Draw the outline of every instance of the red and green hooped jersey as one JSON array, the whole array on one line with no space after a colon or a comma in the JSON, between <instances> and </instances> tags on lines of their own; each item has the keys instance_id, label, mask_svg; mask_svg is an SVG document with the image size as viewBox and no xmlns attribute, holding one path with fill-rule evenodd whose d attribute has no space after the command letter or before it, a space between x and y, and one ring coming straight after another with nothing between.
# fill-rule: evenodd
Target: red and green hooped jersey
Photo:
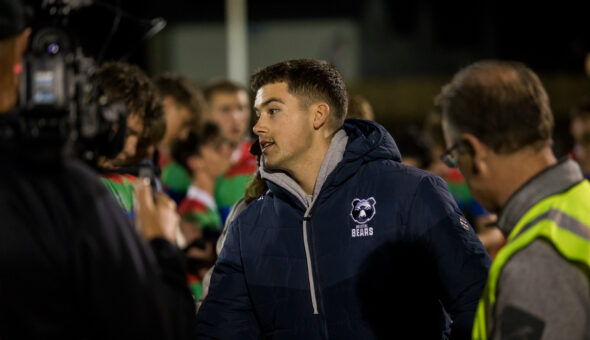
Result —
<instances>
[{"instance_id":1,"label":"red and green hooped jersey","mask_svg":"<svg viewBox=\"0 0 590 340\"><path fill-rule=\"evenodd\" d=\"M109 173L100 173L100 179L113 195L115 199L123 209L127 216L133 219L134 217L134 187L137 177L129 174Z\"/></svg>"},{"instance_id":2,"label":"red and green hooped jersey","mask_svg":"<svg viewBox=\"0 0 590 340\"><path fill-rule=\"evenodd\" d=\"M236 152L238 152L238 161L223 175L218 178L215 187L215 200L219 209L222 219L224 223L232 207L238 200L244 196L244 192L254 173L257 167L256 158L249 151L252 141L246 141L241 144Z\"/></svg>"},{"instance_id":3,"label":"red and green hooped jersey","mask_svg":"<svg viewBox=\"0 0 590 340\"><path fill-rule=\"evenodd\" d=\"M216 205L211 195L193 185L189 187L186 197L181 202L178 208L178 212L182 220L193 223L203 230L208 229L216 232L220 230L222 226L221 218Z\"/></svg>"},{"instance_id":4,"label":"red and green hooped jersey","mask_svg":"<svg viewBox=\"0 0 590 340\"><path fill-rule=\"evenodd\" d=\"M168 156L168 157L160 157L159 165L162 170L161 179L165 192L178 203L184 198L188 189L192 182L192 178L188 172L178 163Z\"/></svg>"},{"instance_id":5,"label":"red and green hooped jersey","mask_svg":"<svg viewBox=\"0 0 590 340\"><path fill-rule=\"evenodd\" d=\"M195 299L195 301L199 301L203 294L203 288L201 279L196 275L189 273L187 273L187 282L190 290L192 294Z\"/></svg>"}]
</instances>

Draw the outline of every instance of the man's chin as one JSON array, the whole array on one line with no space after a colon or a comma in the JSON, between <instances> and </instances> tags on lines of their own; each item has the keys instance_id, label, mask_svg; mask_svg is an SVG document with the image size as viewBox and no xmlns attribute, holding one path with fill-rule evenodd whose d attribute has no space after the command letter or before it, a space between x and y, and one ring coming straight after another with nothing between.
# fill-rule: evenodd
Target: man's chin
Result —
<instances>
[{"instance_id":1,"label":"man's chin","mask_svg":"<svg viewBox=\"0 0 590 340\"><path fill-rule=\"evenodd\" d=\"M273 171L282 171L284 170L280 163L279 162L267 159L269 158L267 157L265 157L264 161L264 165L265 169Z\"/></svg>"}]
</instances>

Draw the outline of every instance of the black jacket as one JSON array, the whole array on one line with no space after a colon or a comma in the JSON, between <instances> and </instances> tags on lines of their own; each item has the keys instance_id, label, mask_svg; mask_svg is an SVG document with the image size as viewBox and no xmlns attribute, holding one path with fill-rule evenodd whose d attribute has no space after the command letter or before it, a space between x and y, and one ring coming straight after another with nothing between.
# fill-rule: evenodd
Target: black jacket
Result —
<instances>
[{"instance_id":1,"label":"black jacket","mask_svg":"<svg viewBox=\"0 0 590 340\"><path fill-rule=\"evenodd\" d=\"M33 160L22 156L41 151L29 145L0 139L0 284L0 339L72 339L181 339L190 337L194 331L195 311L194 303L186 284L182 258L173 245L162 239L153 240L149 247L141 241L96 174L77 161L58 157L48 161Z\"/></svg>"}]
</instances>

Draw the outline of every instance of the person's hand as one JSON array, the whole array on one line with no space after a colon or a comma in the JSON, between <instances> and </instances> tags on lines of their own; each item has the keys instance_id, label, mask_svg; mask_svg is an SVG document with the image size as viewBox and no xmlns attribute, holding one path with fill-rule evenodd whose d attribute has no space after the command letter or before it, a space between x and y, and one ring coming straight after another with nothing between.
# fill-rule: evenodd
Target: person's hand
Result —
<instances>
[{"instance_id":1,"label":"person's hand","mask_svg":"<svg viewBox=\"0 0 590 340\"><path fill-rule=\"evenodd\" d=\"M179 222L179 217L176 211L176 203L163 193L156 193L155 202L154 202L152 190L148 180L139 179L135 186L135 197L136 223L138 223L140 235L148 241L157 237L165 238L176 245L176 232Z\"/></svg>"},{"instance_id":2,"label":"person's hand","mask_svg":"<svg viewBox=\"0 0 590 340\"><path fill-rule=\"evenodd\" d=\"M213 262L215 259L215 252L213 243L210 241L206 241L205 244L205 249L202 249L197 247L193 247L189 248L186 254L188 258L196 259L205 261L209 261Z\"/></svg>"}]
</instances>

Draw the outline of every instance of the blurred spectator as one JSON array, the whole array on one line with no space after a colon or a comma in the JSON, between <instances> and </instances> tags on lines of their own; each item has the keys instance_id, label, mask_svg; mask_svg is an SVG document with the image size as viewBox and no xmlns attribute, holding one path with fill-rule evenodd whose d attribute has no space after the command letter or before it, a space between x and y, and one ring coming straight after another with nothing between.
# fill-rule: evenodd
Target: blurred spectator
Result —
<instances>
[{"instance_id":1,"label":"blurred spectator","mask_svg":"<svg viewBox=\"0 0 590 340\"><path fill-rule=\"evenodd\" d=\"M572 153L575 160L580 164L582 171L587 178L590 178L590 97L586 97L571 109L571 120L570 131L575 143Z\"/></svg>"},{"instance_id":2,"label":"blurred spectator","mask_svg":"<svg viewBox=\"0 0 590 340\"><path fill-rule=\"evenodd\" d=\"M357 94L349 96L349 100L348 109L346 118L357 118L365 120L374 120L374 112L372 107L368 100L364 97L360 95Z\"/></svg>"},{"instance_id":3,"label":"blurred spectator","mask_svg":"<svg viewBox=\"0 0 590 340\"><path fill-rule=\"evenodd\" d=\"M411 166L425 170L429 168L431 163L432 163L431 150L418 130L415 126L406 126L394 133L396 143L402 155L402 163Z\"/></svg>"},{"instance_id":4,"label":"blurred spectator","mask_svg":"<svg viewBox=\"0 0 590 340\"><path fill-rule=\"evenodd\" d=\"M177 202L181 201L192 181L191 177L182 166L172 160L171 153L171 147L174 142L186 139L190 131L196 131L199 127L206 110L206 104L201 91L192 84L190 80L182 76L165 73L155 78L154 82L160 93L166 122L166 131L162 140L158 146L158 158L157 163L161 170L161 179L167 194Z\"/></svg>"},{"instance_id":5,"label":"blurred spectator","mask_svg":"<svg viewBox=\"0 0 590 340\"><path fill-rule=\"evenodd\" d=\"M232 143L231 168L219 178L216 184L214 196L222 217L222 222L225 220L233 204L244 196L244 191L257 166L255 157L248 152L252 142L248 139L250 123L250 101L247 90L242 86L230 81L225 80L210 84L204 89L204 93L212 120L218 124L226 138Z\"/></svg>"},{"instance_id":6,"label":"blurred spectator","mask_svg":"<svg viewBox=\"0 0 590 340\"><path fill-rule=\"evenodd\" d=\"M590 186L575 162L568 158L558 161L551 150L554 121L547 94L537 75L523 64L518 62L482 61L470 65L458 72L450 83L444 86L437 100L443 111L443 125L447 149L444 154L446 164L460 168L473 194L488 211L500 214L498 224L508 242L499 252L490 270L487 286L480 301L474 325L473 339L503 339L514 338L547 339L590 339L590 284L588 276L590 269Z\"/></svg>"},{"instance_id":7,"label":"blurred spectator","mask_svg":"<svg viewBox=\"0 0 590 340\"><path fill-rule=\"evenodd\" d=\"M95 76L95 80L110 100L122 102L126 107L128 115L126 120L125 133L122 151L112 158L107 155L100 156L98 160L99 171L101 175L101 179L131 219L134 217L134 201L133 192L138 173L138 167L141 161L149 157L148 150L158 144L165 134L165 122L161 103L154 84L139 67L121 62L107 62L99 68Z\"/></svg>"},{"instance_id":8,"label":"blurred spectator","mask_svg":"<svg viewBox=\"0 0 590 340\"><path fill-rule=\"evenodd\" d=\"M245 196L236 202L232 207L225 222L220 236L216 244L216 254L219 256L224 245L229 230L232 223L247 206L255 200L259 198L269 190L266 182L261 176L260 171L256 170L255 174L245 190ZM202 282L202 294L198 304L197 309L201 305L208 292L211 277L214 267L213 267L204 275ZM250 149L250 153L256 156L258 162L260 161L261 151L260 145L257 139L252 145Z\"/></svg>"},{"instance_id":9,"label":"blurred spectator","mask_svg":"<svg viewBox=\"0 0 590 340\"><path fill-rule=\"evenodd\" d=\"M188 245L185 251L189 260L188 264L189 284L194 296L198 300L202 293L201 281L207 271L213 264L216 258L214 248L222 228L222 221L213 197L215 180L229 168L231 150L229 143L215 123L207 122L203 126L199 133L190 132L186 140L178 141L173 145L172 154L176 162L182 165L192 176L192 182L185 197L179 205L178 210L181 218L180 229Z\"/></svg>"}]
</instances>

